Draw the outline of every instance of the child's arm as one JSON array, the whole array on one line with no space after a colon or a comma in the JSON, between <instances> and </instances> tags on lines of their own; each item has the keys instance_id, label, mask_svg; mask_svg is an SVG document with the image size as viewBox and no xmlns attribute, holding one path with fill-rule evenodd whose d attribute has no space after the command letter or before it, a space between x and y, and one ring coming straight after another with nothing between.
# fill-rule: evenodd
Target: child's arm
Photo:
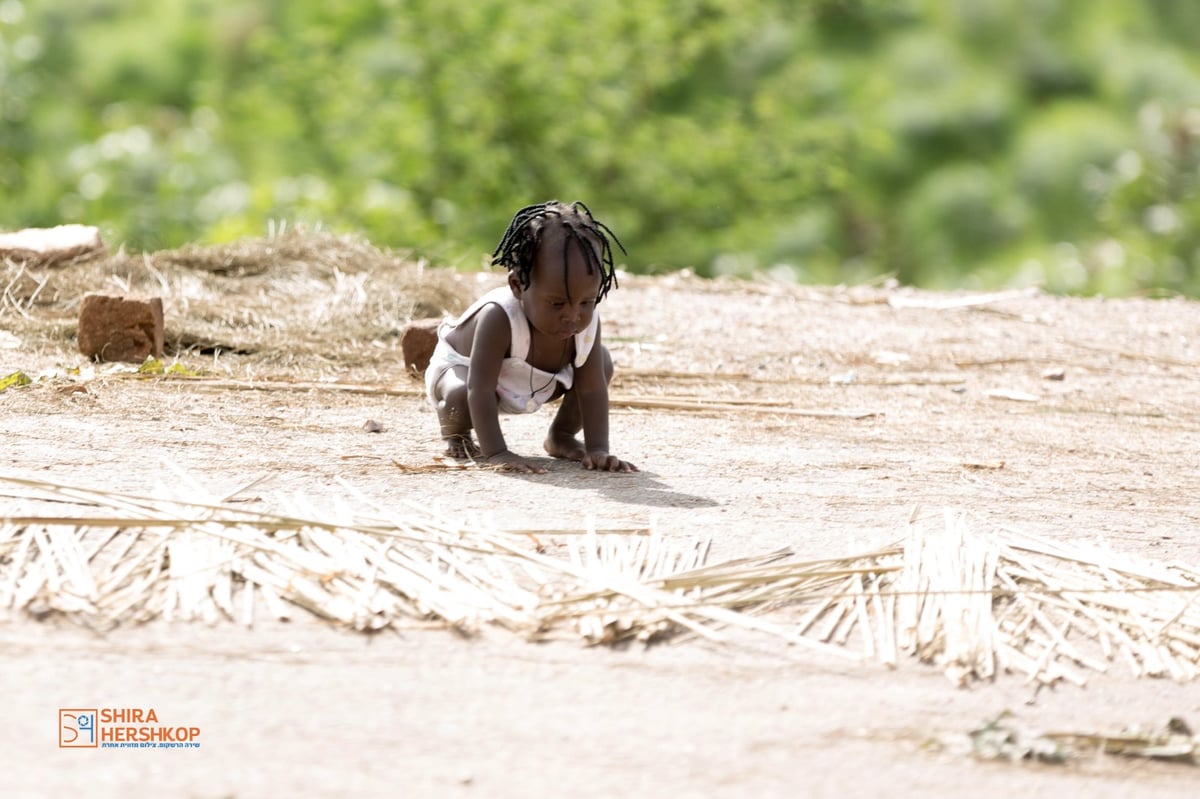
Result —
<instances>
[{"instance_id":1,"label":"child's arm","mask_svg":"<svg viewBox=\"0 0 1200 799\"><path fill-rule=\"evenodd\" d=\"M490 463L512 471L542 473L547 471L508 451L499 422L497 387L501 366L511 344L511 327L505 311L496 304L488 304L478 312L470 356L467 379L468 407L483 458Z\"/></svg>"},{"instance_id":2,"label":"child's arm","mask_svg":"<svg viewBox=\"0 0 1200 799\"><path fill-rule=\"evenodd\" d=\"M595 341L588 358L583 365L575 370L574 389L578 397L583 425L585 454L581 465L590 470L629 472L638 471L637 467L609 453L609 426L608 377L605 373L605 351L602 345L601 330L598 321Z\"/></svg>"}]
</instances>

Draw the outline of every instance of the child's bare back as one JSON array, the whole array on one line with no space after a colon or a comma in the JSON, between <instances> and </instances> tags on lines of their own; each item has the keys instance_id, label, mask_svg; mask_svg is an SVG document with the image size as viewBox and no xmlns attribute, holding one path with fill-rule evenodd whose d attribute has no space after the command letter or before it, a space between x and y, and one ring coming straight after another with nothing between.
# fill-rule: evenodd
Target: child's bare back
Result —
<instances>
[{"instance_id":1,"label":"child's bare back","mask_svg":"<svg viewBox=\"0 0 1200 799\"><path fill-rule=\"evenodd\" d=\"M609 237L621 244L607 227L595 221L583 203L567 205L554 201L521 209L513 219L493 256L493 264L508 267L508 284L480 298L460 318L442 324L438 344L426 374L428 396L437 411L448 454L459 459L481 459L508 470L541 474L547 470L509 451L500 428L499 413L531 413L552 400L562 399L544 442L545 451L553 457L580 462L586 469L631 472L638 468L609 453L607 388L613 372L612 360L601 340L601 324L595 308L616 282Z\"/></svg>"}]
</instances>

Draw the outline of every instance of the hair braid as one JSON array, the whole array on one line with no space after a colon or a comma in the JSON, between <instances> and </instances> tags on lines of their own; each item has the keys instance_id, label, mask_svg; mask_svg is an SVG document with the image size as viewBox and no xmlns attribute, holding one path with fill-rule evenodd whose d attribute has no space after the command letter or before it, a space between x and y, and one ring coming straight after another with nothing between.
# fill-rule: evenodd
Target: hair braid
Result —
<instances>
[{"instance_id":1,"label":"hair braid","mask_svg":"<svg viewBox=\"0 0 1200 799\"><path fill-rule=\"evenodd\" d=\"M611 288L618 287L611 243L615 243L627 255L625 249L613 231L594 218L586 205L578 201L568 205L555 200L544 203L524 207L516 213L493 254L492 265L504 265L509 271L516 274L523 288L529 287L534 262L546 230L555 225L564 232L563 263L566 270L569 243L574 241L584 255L589 274L600 273L600 285L597 297L598 302L603 299ZM592 245L599 245L599 257Z\"/></svg>"}]
</instances>

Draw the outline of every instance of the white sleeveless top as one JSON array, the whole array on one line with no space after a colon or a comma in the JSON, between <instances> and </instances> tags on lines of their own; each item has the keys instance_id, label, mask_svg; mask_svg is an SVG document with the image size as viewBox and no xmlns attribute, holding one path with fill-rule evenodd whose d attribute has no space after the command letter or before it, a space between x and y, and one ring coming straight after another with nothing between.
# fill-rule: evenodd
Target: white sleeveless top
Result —
<instances>
[{"instance_id":1,"label":"white sleeveless top","mask_svg":"<svg viewBox=\"0 0 1200 799\"><path fill-rule=\"evenodd\" d=\"M527 362L531 339L530 327L518 300L507 284L489 292L477 300L457 319L444 321L439 328L439 341L426 376L428 385L434 386L444 371L454 365L469 365L469 358L456 352L446 340L446 335L457 326L468 320L487 304L498 304L505 312L509 319L511 335L509 354L502 363L497 385L497 394L501 411L507 413L531 413L539 409L554 393L558 382L567 391L573 386L574 368L584 364L592 351L599 323L599 315L594 313L587 328L574 336L576 353L572 363L555 373L538 369Z\"/></svg>"}]
</instances>

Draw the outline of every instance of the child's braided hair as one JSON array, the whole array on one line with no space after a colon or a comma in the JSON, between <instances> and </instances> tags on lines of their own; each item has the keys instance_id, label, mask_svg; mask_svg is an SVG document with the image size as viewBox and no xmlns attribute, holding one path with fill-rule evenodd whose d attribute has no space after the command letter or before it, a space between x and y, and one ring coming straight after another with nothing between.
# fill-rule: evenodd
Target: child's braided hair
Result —
<instances>
[{"instance_id":1,"label":"child's braided hair","mask_svg":"<svg viewBox=\"0 0 1200 799\"><path fill-rule=\"evenodd\" d=\"M563 264L566 271L569 245L573 241L585 256L589 274L599 272L601 280L597 298L598 303L617 283L610 239L625 253L625 249L616 236L607 226L593 218L590 211L584 203L577 201L569 205L553 200L545 203L528 206L518 211L510 223L493 255L492 264L505 266L509 271L517 275L522 288L528 288L533 265L545 230L552 225L558 225L564 231ZM598 258L593 244L599 245L600 254Z\"/></svg>"}]
</instances>

